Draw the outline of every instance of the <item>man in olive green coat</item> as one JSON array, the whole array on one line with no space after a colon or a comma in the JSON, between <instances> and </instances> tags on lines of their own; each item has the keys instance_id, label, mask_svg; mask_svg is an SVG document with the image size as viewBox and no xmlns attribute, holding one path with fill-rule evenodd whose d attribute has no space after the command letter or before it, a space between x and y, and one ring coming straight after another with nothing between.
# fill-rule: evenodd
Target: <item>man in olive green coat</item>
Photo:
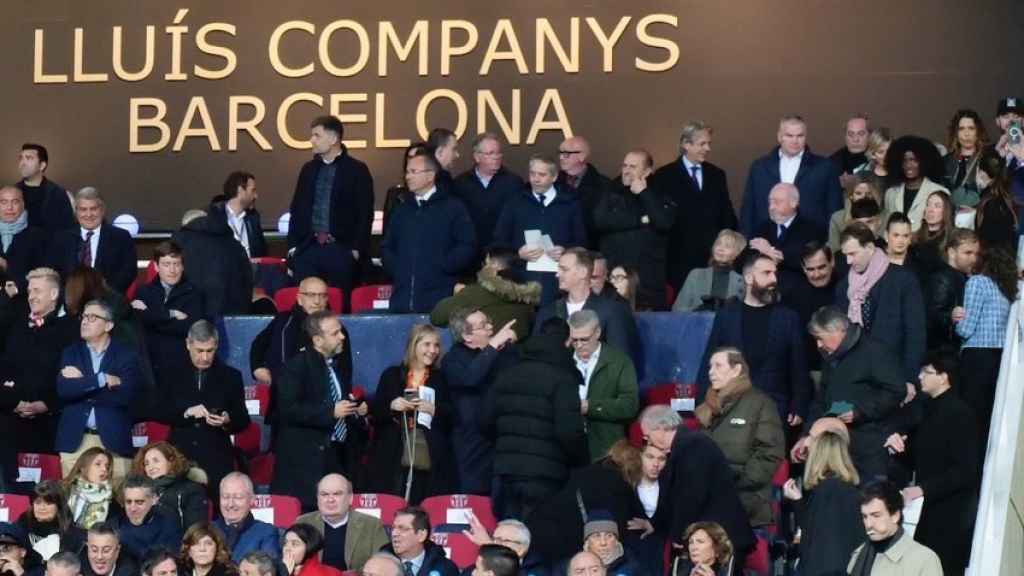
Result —
<instances>
[{"instance_id":1,"label":"man in olive green coat","mask_svg":"<svg viewBox=\"0 0 1024 576\"><path fill-rule=\"evenodd\" d=\"M320 559L322 564L334 567L342 571L359 571L371 556L389 543L389 538L379 518L350 509L353 499L352 485L349 480L340 474L328 474L321 479L317 486L317 510L298 517L296 522L309 525L316 529L324 538L323 548L320 553Z\"/></svg>"},{"instance_id":2,"label":"man in olive green coat","mask_svg":"<svg viewBox=\"0 0 1024 576\"><path fill-rule=\"evenodd\" d=\"M583 384L580 388L581 410L585 420L590 455L592 462L603 458L614 443L626 437L627 426L636 416L639 406L639 394L635 367L627 354L608 344L601 342L600 319L595 311L587 309L582 309L571 314L568 321L570 329L570 343L574 350L574 361L583 378Z\"/></svg>"}]
</instances>

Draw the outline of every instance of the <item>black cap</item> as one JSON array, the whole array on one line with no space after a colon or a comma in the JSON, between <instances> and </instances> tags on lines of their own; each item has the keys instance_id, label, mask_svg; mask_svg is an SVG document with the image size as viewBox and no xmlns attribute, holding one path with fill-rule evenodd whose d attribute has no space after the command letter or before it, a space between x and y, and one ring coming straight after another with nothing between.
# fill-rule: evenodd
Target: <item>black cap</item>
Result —
<instances>
[{"instance_id":1,"label":"black cap","mask_svg":"<svg viewBox=\"0 0 1024 576\"><path fill-rule=\"evenodd\" d=\"M1013 113L1021 114L1024 110L1024 102L1020 98L1012 97L1007 97L1000 100L997 107L997 116L1001 116L1012 112Z\"/></svg>"},{"instance_id":2,"label":"black cap","mask_svg":"<svg viewBox=\"0 0 1024 576\"><path fill-rule=\"evenodd\" d=\"M7 522L0 522L0 543L15 544L25 549L29 549L28 539L25 533L21 527L15 524Z\"/></svg>"}]
</instances>

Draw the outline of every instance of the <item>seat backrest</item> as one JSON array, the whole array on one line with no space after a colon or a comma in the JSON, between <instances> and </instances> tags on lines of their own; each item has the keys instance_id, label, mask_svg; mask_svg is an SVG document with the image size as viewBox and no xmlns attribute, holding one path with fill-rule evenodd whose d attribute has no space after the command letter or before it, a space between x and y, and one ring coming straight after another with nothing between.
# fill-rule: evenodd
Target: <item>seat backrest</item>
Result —
<instances>
[{"instance_id":1,"label":"seat backrest","mask_svg":"<svg viewBox=\"0 0 1024 576\"><path fill-rule=\"evenodd\" d=\"M133 447L140 448L150 443L168 440L170 431L169 426L155 421L146 421L135 424L132 429L132 439Z\"/></svg>"},{"instance_id":2,"label":"seat backrest","mask_svg":"<svg viewBox=\"0 0 1024 576\"><path fill-rule=\"evenodd\" d=\"M249 467L249 475L255 485L260 486L265 486L271 484L273 476L273 472L276 458L273 453L257 455L251 459Z\"/></svg>"},{"instance_id":3,"label":"seat backrest","mask_svg":"<svg viewBox=\"0 0 1024 576\"><path fill-rule=\"evenodd\" d=\"M245 403L248 414L252 417L261 416L265 417L268 409L270 397L270 385L263 383L257 383L250 386L245 386Z\"/></svg>"},{"instance_id":4,"label":"seat backrest","mask_svg":"<svg viewBox=\"0 0 1024 576\"><path fill-rule=\"evenodd\" d=\"M18 453L18 480L22 482L38 482L42 480L61 480L63 476L61 464L59 456L54 454L26 453Z\"/></svg>"},{"instance_id":5,"label":"seat backrest","mask_svg":"<svg viewBox=\"0 0 1024 576\"><path fill-rule=\"evenodd\" d=\"M488 531L493 531L497 523L492 511L491 498L484 496L457 494L441 495L426 498L421 503L421 507L428 513L432 526L438 526L444 524L451 524L468 525L467 512L471 511Z\"/></svg>"},{"instance_id":6,"label":"seat backrest","mask_svg":"<svg viewBox=\"0 0 1024 576\"><path fill-rule=\"evenodd\" d=\"M15 522L28 508L30 504L29 498L23 495L9 494L0 494L0 522Z\"/></svg>"},{"instance_id":7,"label":"seat backrest","mask_svg":"<svg viewBox=\"0 0 1024 576\"><path fill-rule=\"evenodd\" d=\"M667 306L670 311L674 304L676 297L675 288L670 284L666 284L666 294Z\"/></svg>"},{"instance_id":8,"label":"seat backrest","mask_svg":"<svg viewBox=\"0 0 1024 576\"><path fill-rule=\"evenodd\" d=\"M285 312L291 310L296 303L299 289L298 287L286 287L278 290L274 294L274 300L275 306L279 312ZM330 309L337 314L341 314L342 310L343 294L341 290L333 287L328 287L328 304Z\"/></svg>"},{"instance_id":9,"label":"seat backrest","mask_svg":"<svg viewBox=\"0 0 1024 576\"><path fill-rule=\"evenodd\" d=\"M386 284L381 284L377 285L369 285L360 287L353 290L351 302L351 313L355 314L362 312L379 310L383 311L387 311L389 306L389 302L392 292L392 285Z\"/></svg>"},{"instance_id":10,"label":"seat backrest","mask_svg":"<svg viewBox=\"0 0 1024 576\"><path fill-rule=\"evenodd\" d=\"M251 456L260 453L261 430L260 425L256 422L250 422L249 426L242 431L233 435L232 438L233 445L244 453Z\"/></svg>"},{"instance_id":11,"label":"seat backrest","mask_svg":"<svg viewBox=\"0 0 1024 576\"><path fill-rule=\"evenodd\" d=\"M301 505L298 499L290 496L259 494L254 496L252 510L254 518L283 529L290 527L301 513Z\"/></svg>"},{"instance_id":12,"label":"seat backrest","mask_svg":"<svg viewBox=\"0 0 1024 576\"><path fill-rule=\"evenodd\" d=\"M447 528L440 531L431 532L431 540L437 545L443 548L447 557L461 570L474 565L479 549L466 535L461 532L461 527L449 531Z\"/></svg>"},{"instance_id":13,"label":"seat backrest","mask_svg":"<svg viewBox=\"0 0 1024 576\"><path fill-rule=\"evenodd\" d=\"M352 508L358 511L378 518L386 526L391 526L394 520L395 514L399 509L404 508L407 504L404 498L386 493L364 493L362 494L354 494L353 499Z\"/></svg>"}]
</instances>

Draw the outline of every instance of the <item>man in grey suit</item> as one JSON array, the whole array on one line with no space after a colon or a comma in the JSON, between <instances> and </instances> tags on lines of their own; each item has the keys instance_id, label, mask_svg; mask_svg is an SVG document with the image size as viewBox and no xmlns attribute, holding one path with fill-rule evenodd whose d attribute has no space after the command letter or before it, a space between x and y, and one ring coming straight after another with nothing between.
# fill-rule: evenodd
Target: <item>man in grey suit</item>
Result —
<instances>
[{"instance_id":1,"label":"man in grey suit","mask_svg":"<svg viewBox=\"0 0 1024 576\"><path fill-rule=\"evenodd\" d=\"M351 481L339 474L328 474L321 479L317 486L317 511L308 513L299 517L295 522L310 525L319 531L324 537L324 545L321 553L321 562L342 571L352 570L356 571L361 570L368 559L390 541L380 520L372 516L352 510L353 493Z\"/></svg>"}]
</instances>

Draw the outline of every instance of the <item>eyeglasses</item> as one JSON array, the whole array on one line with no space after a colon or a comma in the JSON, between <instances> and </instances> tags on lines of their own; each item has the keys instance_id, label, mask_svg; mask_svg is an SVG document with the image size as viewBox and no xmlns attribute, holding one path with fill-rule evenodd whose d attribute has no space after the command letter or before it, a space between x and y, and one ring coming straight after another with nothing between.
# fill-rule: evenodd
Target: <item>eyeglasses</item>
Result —
<instances>
[{"instance_id":1,"label":"eyeglasses","mask_svg":"<svg viewBox=\"0 0 1024 576\"><path fill-rule=\"evenodd\" d=\"M558 152L559 156L567 157L572 155L581 153L583 151L581 150L559 150Z\"/></svg>"},{"instance_id":2,"label":"eyeglasses","mask_svg":"<svg viewBox=\"0 0 1024 576\"><path fill-rule=\"evenodd\" d=\"M82 321L90 323L101 320L105 322L111 321L111 319L103 316L90 313L82 313Z\"/></svg>"},{"instance_id":3,"label":"eyeglasses","mask_svg":"<svg viewBox=\"0 0 1024 576\"><path fill-rule=\"evenodd\" d=\"M305 297L315 299L328 299L328 292L300 292L299 294Z\"/></svg>"}]
</instances>

